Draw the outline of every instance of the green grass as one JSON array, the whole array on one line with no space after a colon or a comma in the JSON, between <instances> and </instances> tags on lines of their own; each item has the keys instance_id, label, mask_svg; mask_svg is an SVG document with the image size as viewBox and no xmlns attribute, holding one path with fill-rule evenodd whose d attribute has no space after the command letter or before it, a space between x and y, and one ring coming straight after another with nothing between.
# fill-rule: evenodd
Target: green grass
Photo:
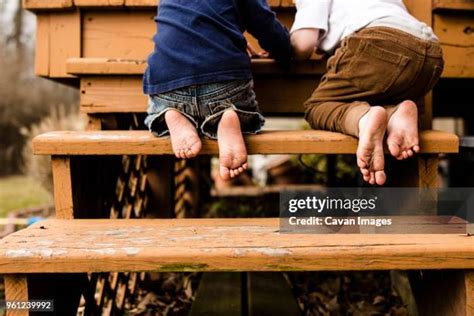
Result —
<instances>
[{"instance_id":1,"label":"green grass","mask_svg":"<svg viewBox=\"0 0 474 316\"><path fill-rule=\"evenodd\" d=\"M6 217L10 211L24 208L42 206L47 205L52 203L52 198L51 194L35 181L25 176L10 176L8 177L0 177L0 217Z\"/></svg>"}]
</instances>

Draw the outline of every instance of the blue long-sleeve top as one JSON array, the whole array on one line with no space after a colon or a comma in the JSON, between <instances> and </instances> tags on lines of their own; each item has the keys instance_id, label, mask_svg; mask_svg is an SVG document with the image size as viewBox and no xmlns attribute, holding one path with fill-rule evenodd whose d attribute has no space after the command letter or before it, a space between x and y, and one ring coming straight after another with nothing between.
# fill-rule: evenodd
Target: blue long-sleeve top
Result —
<instances>
[{"instance_id":1,"label":"blue long-sleeve top","mask_svg":"<svg viewBox=\"0 0 474 316\"><path fill-rule=\"evenodd\" d=\"M155 19L157 23L157 32L154 37L155 49L148 59L148 67L145 73L143 87L144 93L150 95L162 93L192 85L204 84L224 81L252 79L250 60L246 51L247 43L242 32L247 31L257 39L261 47L267 51L279 62L283 64L288 64L291 56L291 47L288 30L279 22L265 0L161 0L158 9L158 14Z\"/></svg>"}]
</instances>

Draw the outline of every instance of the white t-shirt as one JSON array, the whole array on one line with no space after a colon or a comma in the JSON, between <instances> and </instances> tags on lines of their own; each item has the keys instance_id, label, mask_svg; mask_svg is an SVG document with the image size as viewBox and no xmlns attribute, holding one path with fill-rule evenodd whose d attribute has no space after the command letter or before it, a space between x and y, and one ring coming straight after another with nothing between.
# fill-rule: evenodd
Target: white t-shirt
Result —
<instances>
[{"instance_id":1,"label":"white t-shirt","mask_svg":"<svg viewBox=\"0 0 474 316\"><path fill-rule=\"evenodd\" d=\"M409 33L422 39L436 41L438 40L434 34L432 29L409 14L402 0L295 0L297 12L291 32L301 29L310 28L316 28L322 30L319 41L318 48L326 52L331 52L338 47L342 39L367 26L382 26L391 27Z\"/></svg>"}]
</instances>

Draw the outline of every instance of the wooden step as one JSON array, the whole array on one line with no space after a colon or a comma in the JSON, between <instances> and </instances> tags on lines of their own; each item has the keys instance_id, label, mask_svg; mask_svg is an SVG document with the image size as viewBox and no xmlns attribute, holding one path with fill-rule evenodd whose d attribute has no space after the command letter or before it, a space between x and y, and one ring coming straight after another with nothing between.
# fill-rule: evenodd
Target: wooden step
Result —
<instances>
[{"instance_id":1,"label":"wooden step","mask_svg":"<svg viewBox=\"0 0 474 316\"><path fill-rule=\"evenodd\" d=\"M71 58L91 58L146 59L153 49L152 38L156 31L156 25L152 19L156 14L156 5L158 1L147 0L24 0L24 6L29 9L36 10L37 20L36 73L42 76L60 79L74 78L66 73L66 59ZM474 76L465 63L472 53L470 48L465 45L452 46L448 36L448 41L441 41L445 50L446 60L446 70L443 76L468 78ZM428 25L433 26L433 0L406 0L405 2L410 12L416 17ZM294 9L288 9L292 4L291 0L269 1L283 24L290 28L294 19ZM472 1L460 0L452 1L440 0L437 5L450 5L455 3L470 7ZM458 24L463 26L462 30L467 27L472 19L464 15ZM434 25L436 33L443 34L444 25L435 21ZM457 37L469 40L469 34L458 33ZM257 45L256 40L247 34L247 38L253 45ZM458 29L454 28L457 34Z\"/></svg>"},{"instance_id":2,"label":"wooden step","mask_svg":"<svg viewBox=\"0 0 474 316\"><path fill-rule=\"evenodd\" d=\"M82 111L89 114L112 113L144 113L147 108L147 96L143 95L142 80L143 73L146 67L146 61L137 59L84 58L73 58L67 60L67 73L81 78L81 95L80 102ZM283 71L272 59L254 59L251 64L254 75L255 89L260 108L266 116L301 115L304 111L303 104L315 89L325 69L325 60L317 56L314 60L294 64L288 72Z\"/></svg>"},{"instance_id":3,"label":"wooden step","mask_svg":"<svg viewBox=\"0 0 474 316\"><path fill-rule=\"evenodd\" d=\"M71 58L67 60L66 69L69 74L80 76L103 75L138 75L142 76L147 66L146 60L134 59L93 58ZM289 71L284 70L276 64L274 60L270 59L252 59L252 70L255 75L275 75L279 74L292 75L320 75L324 74L326 69L325 60L321 57L309 61L296 63L291 67Z\"/></svg>"},{"instance_id":4,"label":"wooden step","mask_svg":"<svg viewBox=\"0 0 474 316\"><path fill-rule=\"evenodd\" d=\"M85 7L86 8L133 8L137 7L142 8L156 8L159 3L159 0L50 0L46 1L42 0L23 0L23 8L30 10L38 10L69 9ZM268 0L269 5L273 8L286 7L294 7L293 1L289 0Z\"/></svg>"},{"instance_id":5,"label":"wooden step","mask_svg":"<svg viewBox=\"0 0 474 316\"><path fill-rule=\"evenodd\" d=\"M136 271L312 271L449 269L474 269L474 240L465 234L415 235L406 234L394 235L347 235L279 234L279 219L207 219L117 220L105 219L101 220L49 220L38 223L6 237L0 241L0 273L60 273ZM413 229L439 224L435 221L421 221L415 224L412 218L400 221L399 225L414 225Z\"/></svg>"},{"instance_id":6,"label":"wooden step","mask_svg":"<svg viewBox=\"0 0 474 316\"><path fill-rule=\"evenodd\" d=\"M76 132L64 131L46 133L37 137L33 141L33 149L35 154L44 155L148 155L173 154L169 137L157 138L147 131L82 131ZM306 131L269 131L256 135L246 136L248 154L355 154L357 147L357 140L352 137L337 133L322 131L310 130ZM421 154L457 153L459 148L459 141L457 136L449 133L434 131L425 131L420 134ZM204 139L201 154L218 154L218 146L216 141Z\"/></svg>"},{"instance_id":7,"label":"wooden step","mask_svg":"<svg viewBox=\"0 0 474 316\"><path fill-rule=\"evenodd\" d=\"M143 94L142 81L142 76L101 76L81 76L80 91L80 103L82 112L90 114L117 113L143 113L147 110L148 97ZM254 89L256 93L260 109L266 116L280 116L284 115L293 116L297 115L301 116L304 111L304 103L309 97L317 86L319 82L319 77L307 76L286 76L280 75L266 76L256 76L254 79L255 84Z\"/></svg>"},{"instance_id":8,"label":"wooden step","mask_svg":"<svg viewBox=\"0 0 474 316\"><path fill-rule=\"evenodd\" d=\"M156 31L156 24L154 20L156 13L156 7L145 7L139 6L133 10L123 6L117 6L112 10L104 10L108 5L96 7L81 7L65 10L37 12L37 20L36 73L41 76L53 78L75 78L66 72L66 59L71 58L100 58L133 59L145 60L153 50L154 43L152 39ZM287 27L291 27L294 19L294 10L279 9L275 11L279 18ZM259 50L258 42L249 34L245 33L247 40ZM109 3L116 3L115 0L106 1ZM50 1L39 1L45 3Z\"/></svg>"}]
</instances>

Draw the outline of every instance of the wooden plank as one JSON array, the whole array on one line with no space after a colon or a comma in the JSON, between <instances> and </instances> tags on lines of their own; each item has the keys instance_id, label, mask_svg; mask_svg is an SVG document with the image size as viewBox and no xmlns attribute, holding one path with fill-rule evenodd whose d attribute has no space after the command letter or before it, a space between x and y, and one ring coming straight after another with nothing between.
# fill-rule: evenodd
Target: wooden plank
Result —
<instances>
[{"instance_id":1,"label":"wooden plank","mask_svg":"<svg viewBox=\"0 0 474 316\"><path fill-rule=\"evenodd\" d=\"M474 56L474 47L459 47L452 45L442 45L445 57L445 64L444 71L442 75L443 78L474 78L474 58L471 57Z\"/></svg>"},{"instance_id":2,"label":"wooden plank","mask_svg":"<svg viewBox=\"0 0 474 316\"><path fill-rule=\"evenodd\" d=\"M156 31L156 25L153 20L157 11L145 10L137 11L88 11L83 13L82 22L83 26L82 35L82 57L91 58L97 58L146 59L149 54L153 51L153 45L152 38Z\"/></svg>"},{"instance_id":3,"label":"wooden plank","mask_svg":"<svg viewBox=\"0 0 474 316\"><path fill-rule=\"evenodd\" d=\"M137 271L309 271L371 270L464 269L474 269L474 245L472 238L464 234L443 234L429 235L395 234L347 235L280 234L279 227L280 219L188 219L110 220L50 220L35 224L26 229L8 236L0 241L0 273L61 273ZM405 229L412 224L413 231L425 226L429 223L414 224L414 218L401 219L399 225ZM439 224L433 221L433 225L439 230Z\"/></svg>"},{"instance_id":4,"label":"wooden plank","mask_svg":"<svg viewBox=\"0 0 474 316\"><path fill-rule=\"evenodd\" d=\"M37 20L36 26L37 26L36 32L35 61L35 74L39 76L49 76L50 62L50 14L38 14L36 18Z\"/></svg>"},{"instance_id":5,"label":"wooden plank","mask_svg":"<svg viewBox=\"0 0 474 316\"><path fill-rule=\"evenodd\" d=\"M169 137L157 138L147 131L81 131L77 132L66 131L62 132L50 132L36 137L33 141L33 149L35 154L44 155L148 155L173 154ZM357 147L357 140L352 137L338 133L324 131L307 130L303 131L269 131L256 135L245 136L248 154L294 154L303 153L308 154L312 153L327 154L355 154ZM449 133L434 131L425 131L420 134L421 153L426 154L451 153L457 153L459 148L459 141L457 136ZM208 139L203 139L201 154L218 154L218 142Z\"/></svg>"},{"instance_id":6,"label":"wooden plank","mask_svg":"<svg viewBox=\"0 0 474 316\"><path fill-rule=\"evenodd\" d=\"M73 191L71 173L70 159L67 157L52 157L52 169L53 173L54 193L55 207L56 211L55 216L59 219L74 219L73 208Z\"/></svg>"},{"instance_id":7,"label":"wooden plank","mask_svg":"<svg viewBox=\"0 0 474 316\"><path fill-rule=\"evenodd\" d=\"M474 60L472 57L474 54L474 36L472 36L472 31L474 20L473 16L466 13L452 15L434 14L434 27L435 33L439 36L443 49L445 57L445 70L442 76L449 78L474 78Z\"/></svg>"},{"instance_id":8,"label":"wooden plank","mask_svg":"<svg viewBox=\"0 0 474 316\"><path fill-rule=\"evenodd\" d=\"M125 0L74 0L74 2L75 6L82 7L80 6L87 7L112 7L121 6L125 5Z\"/></svg>"},{"instance_id":9,"label":"wooden plank","mask_svg":"<svg viewBox=\"0 0 474 316\"><path fill-rule=\"evenodd\" d=\"M158 0L125 0L125 5L129 7L151 7L156 8L160 1Z\"/></svg>"},{"instance_id":10,"label":"wooden plank","mask_svg":"<svg viewBox=\"0 0 474 316\"><path fill-rule=\"evenodd\" d=\"M73 0L46 0L48 1L42 0L23 0L23 8L30 10L40 10L61 9L68 9L73 7Z\"/></svg>"},{"instance_id":11,"label":"wooden plank","mask_svg":"<svg viewBox=\"0 0 474 316\"><path fill-rule=\"evenodd\" d=\"M66 68L68 73L76 76L85 75L89 76L94 75L143 75L147 66L146 60L132 59L93 58L73 58L67 60ZM322 59L312 60L305 62L295 63L287 72L278 66L274 60L270 59L254 59L252 62L252 69L253 73L261 75L268 74L303 75L321 75L325 73L326 69L325 63L326 61Z\"/></svg>"},{"instance_id":12,"label":"wooden plank","mask_svg":"<svg viewBox=\"0 0 474 316\"><path fill-rule=\"evenodd\" d=\"M86 77L81 77L81 111L88 113L142 113L146 112L148 102L146 97L142 91L142 77L138 76L88 76ZM312 76L261 76L257 75L254 79L255 83L254 90L255 90L261 111L266 115L279 114L302 114L304 110L303 104L313 91L317 85L319 79Z\"/></svg>"},{"instance_id":13,"label":"wooden plank","mask_svg":"<svg viewBox=\"0 0 474 316\"><path fill-rule=\"evenodd\" d=\"M8 275L4 276L5 282L5 300L13 302L14 301L28 301L28 284L26 275L18 275L14 274L12 275ZM28 316L29 312L26 310L17 310L9 309L6 314L8 316Z\"/></svg>"},{"instance_id":14,"label":"wooden plank","mask_svg":"<svg viewBox=\"0 0 474 316\"><path fill-rule=\"evenodd\" d=\"M41 0L23 0L24 8L31 10L63 9L68 8L75 6L80 7L106 7L124 5L128 7L145 7L156 8L159 3L159 0L73 0L47 0L49 1ZM280 6L280 0L267 0L270 6L275 9ZM289 5L290 1L285 0L285 6Z\"/></svg>"},{"instance_id":15,"label":"wooden plank","mask_svg":"<svg viewBox=\"0 0 474 316\"><path fill-rule=\"evenodd\" d=\"M190 316L219 316L223 315L234 316L242 316L242 290L241 273L218 273L204 273L200 281L195 301L193 303Z\"/></svg>"},{"instance_id":16,"label":"wooden plank","mask_svg":"<svg viewBox=\"0 0 474 316\"><path fill-rule=\"evenodd\" d=\"M429 26L432 26L433 23L432 18L432 7L433 3L431 2L434 0L404 0L404 2L409 12L415 17L419 20L425 23Z\"/></svg>"},{"instance_id":17,"label":"wooden plank","mask_svg":"<svg viewBox=\"0 0 474 316\"><path fill-rule=\"evenodd\" d=\"M454 10L473 11L474 9L474 4L472 0L434 0L433 8L435 11L450 10Z\"/></svg>"},{"instance_id":18,"label":"wooden plank","mask_svg":"<svg viewBox=\"0 0 474 316\"><path fill-rule=\"evenodd\" d=\"M247 273L248 303L248 316L271 316L275 315L296 316L300 316L302 315L301 311L288 283L281 273Z\"/></svg>"},{"instance_id":19,"label":"wooden plank","mask_svg":"<svg viewBox=\"0 0 474 316\"><path fill-rule=\"evenodd\" d=\"M452 15L434 14L434 30L443 45L450 45L464 47L466 48L474 46L474 37L472 34L474 31L474 18L471 14L463 13Z\"/></svg>"},{"instance_id":20,"label":"wooden plank","mask_svg":"<svg viewBox=\"0 0 474 316\"><path fill-rule=\"evenodd\" d=\"M74 11L72 12L62 12L50 15L50 41L49 45L50 49L50 67L49 76L55 78L62 78L73 77L66 72L66 63L67 59L81 56L81 26L80 11Z\"/></svg>"},{"instance_id":21,"label":"wooden plank","mask_svg":"<svg viewBox=\"0 0 474 316\"><path fill-rule=\"evenodd\" d=\"M83 35L82 39L83 49L83 53L82 57L89 58L133 59L145 60L153 50L153 43L152 39L156 31L156 25L153 19L156 14L156 10L146 10L122 11L100 11L96 10L83 12ZM294 13L285 10L278 13L278 17L290 28L294 17Z\"/></svg>"}]
</instances>

